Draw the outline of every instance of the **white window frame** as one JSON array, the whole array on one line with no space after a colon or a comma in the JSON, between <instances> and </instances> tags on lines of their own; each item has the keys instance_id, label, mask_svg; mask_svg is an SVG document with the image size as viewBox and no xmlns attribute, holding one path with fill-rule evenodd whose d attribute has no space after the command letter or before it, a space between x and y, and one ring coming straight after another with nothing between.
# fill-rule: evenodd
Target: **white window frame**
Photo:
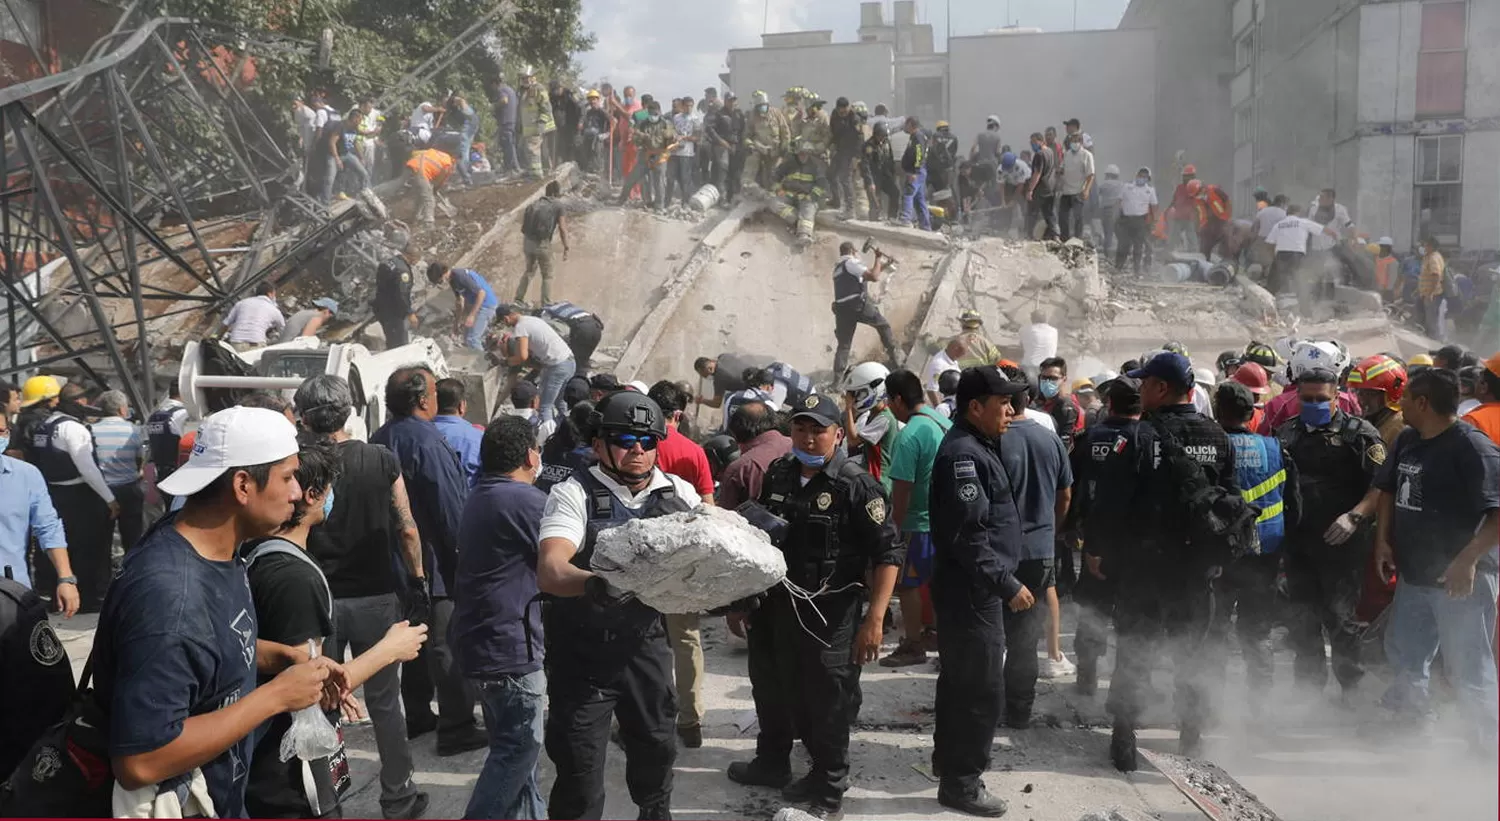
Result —
<instances>
[{"instance_id":1,"label":"white window frame","mask_svg":"<svg viewBox=\"0 0 1500 821\"><path fill-rule=\"evenodd\" d=\"M1459 245L1461 241L1461 215L1463 199L1463 153L1465 146L1464 134L1446 135L1418 136L1415 144L1413 178L1414 182L1412 223L1415 237L1420 237L1427 229L1423 228L1421 218L1423 190L1446 189L1452 191L1457 200L1460 213L1460 225L1454 229L1459 233L1438 236L1439 241L1445 244ZM1457 173L1453 178L1442 177L1444 146L1451 146L1458 156ZM1422 159L1425 146L1432 146L1429 150L1438 152L1436 165L1437 177L1424 180Z\"/></svg>"},{"instance_id":2,"label":"white window frame","mask_svg":"<svg viewBox=\"0 0 1500 821\"><path fill-rule=\"evenodd\" d=\"M1235 67L1236 73L1252 66L1254 62L1256 43L1256 27L1252 24L1235 42Z\"/></svg>"},{"instance_id":3,"label":"white window frame","mask_svg":"<svg viewBox=\"0 0 1500 821\"><path fill-rule=\"evenodd\" d=\"M1253 99L1240 106L1234 113L1234 127L1235 145L1242 145L1253 141L1255 134L1255 115Z\"/></svg>"}]
</instances>

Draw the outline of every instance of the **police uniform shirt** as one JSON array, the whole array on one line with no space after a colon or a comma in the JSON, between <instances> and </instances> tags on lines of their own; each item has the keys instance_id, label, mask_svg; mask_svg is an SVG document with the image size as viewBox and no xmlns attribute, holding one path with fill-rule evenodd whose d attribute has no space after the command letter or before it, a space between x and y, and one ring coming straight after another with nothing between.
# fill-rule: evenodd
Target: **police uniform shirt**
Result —
<instances>
[{"instance_id":1,"label":"police uniform shirt","mask_svg":"<svg viewBox=\"0 0 1500 821\"><path fill-rule=\"evenodd\" d=\"M1321 428L1308 428L1300 418L1294 418L1279 429L1280 443L1298 466L1302 516L1295 529L1297 535L1320 541L1328 526L1338 517L1359 503L1387 460L1387 449L1379 430L1366 420L1340 412L1335 412L1329 426Z\"/></svg>"},{"instance_id":2,"label":"police uniform shirt","mask_svg":"<svg viewBox=\"0 0 1500 821\"><path fill-rule=\"evenodd\" d=\"M947 433L934 462L929 508L936 559L933 580L934 587L955 590L970 588L998 594L1007 601L1017 595L1024 585L1013 574L1021 559L1022 531L1019 510L1005 470L993 442L981 437L961 420Z\"/></svg>"},{"instance_id":3,"label":"police uniform shirt","mask_svg":"<svg viewBox=\"0 0 1500 821\"><path fill-rule=\"evenodd\" d=\"M22 583L8 579L0 579L0 772L9 774L28 752L35 741L48 726L61 718L74 695L73 675L65 647L48 621L47 604Z\"/></svg>"},{"instance_id":4,"label":"police uniform shirt","mask_svg":"<svg viewBox=\"0 0 1500 821\"><path fill-rule=\"evenodd\" d=\"M859 305L865 294L864 275L869 268L856 256L848 255L841 258L833 271L835 298L836 304L854 303Z\"/></svg>"},{"instance_id":5,"label":"police uniform shirt","mask_svg":"<svg viewBox=\"0 0 1500 821\"><path fill-rule=\"evenodd\" d=\"M66 419L56 426L49 446L69 455L79 474L79 478L49 483L60 486L87 484L107 503L115 501L114 495L105 481L95 460L93 436L87 426L75 419ZM48 418L49 422L63 414L55 413Z\"/></svg>"},{"instance_id":6,"label":"police uniform shirt","mask_svg":"<svg viewBox=\"0 0 1500 821\"><path fill-rule=\"evenodd\" d=\"M842 482L847 494L844 525L849 529L838 534L841 545L851 545L866 557L870 567L890 565L900 567L905 563L905 544L898 541L895 524L889 517L889 498L882 485L868 473L860 469ZM807 506L804 511L811 515L832 514L840 502L834 494L848 456L835 449L835 453L819 471L810 477L802 473L800 462L790 455L781 458L771 464L762 485L759 501L774 510L786 500L775 498L786 491L788 473L798 480L797 489L787 497L803 499ZM797 529L797 521L793 519L787 542L792 542ZM784 509L779 515L790 517ZM782 544L784 552L791 545Z\"/></svg>"},{"instance_id":7,"label":"police uniform shirt","mask_svg":"<svg viewBox=\"0 0 1500 821\"><path fill-rule=\"evenodd\" d=\"M585 544L590 510L587 493L577 479L571 477L551 489L543 512L538 538L540 542L552 538L564 539L580 549ZM637 511L648 502L655 491L669 487L674 489L679 499L691 507L698 507L702 502L701 497L689 483L678 477L653 468L650 480L641 492L635 493L609 476L598 465L588 468L593 476L611 491L624 507Z\"/></svg>"}]
</instances>

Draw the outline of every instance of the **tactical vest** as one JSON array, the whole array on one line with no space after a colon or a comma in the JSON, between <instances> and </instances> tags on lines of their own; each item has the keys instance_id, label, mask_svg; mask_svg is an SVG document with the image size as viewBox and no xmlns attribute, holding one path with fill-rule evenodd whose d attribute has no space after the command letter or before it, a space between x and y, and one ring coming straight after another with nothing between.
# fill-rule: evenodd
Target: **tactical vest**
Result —
<instances>
[{"instance_id":1,"label":"tactical vest","mask_svg":"<svg viewBox=\"0 0 1500 821\"><path fill-rule=\"evenodd\" d=\"M593 450L585 444L567 453L557 462L543 464L534 485L544 492L549 492L555 486L564 482L576 472L586 472L588 467L594 463Z\"/></svg>"},{"instance_id":2,"label":"tactical vest","mask_svg":"<svg viewBox=\"0 0 1500 821\"><path fill-rule=\"evenodd\" d=\"M759 389L748 389L744 391L735 392L726 397L725 420L732 418L735 412L742 406L752 401L760 401L768 405L771 405L771 397Z\"/></svg>"},{"instance_id":3,"label":"tactical vest","mask_svg":"<svg viewBox=\"0 0 1500 821\"><path fill-rule=\"evenodd\" d=\"M835 304L861 304L865 295L865 286L862 276L854 274L847 268L847 260L842 260L835 266L833 277Z\"/></svg>"},{"instance_id":4,"label":"tactical vest","mask_svg":"<svg viewBox=\"0 0 1500 821\"><path fill-rule=\"evenodd\" d=\"M56 414L37 426L33 434L28 456L37 467L49 484L58 484L81 479L81 475L71 455L55 445L55 438L58 428L65 422L75 422L82 424L79 420L65 414Z\"/></svg>"},{"instance_id":5,"label":"tactical vest","mask_svg":"<svg viewBox=\"0 0 1500 821\"><path fill-rule=\"evenodd\" d=\"M775 381L782 383L786 386L786 393L785 404L794 407L799 407L806 398L812 394L813 390L810 378L802 375L790 366L782 362L773 362L767 369Z\"/></svg>"},{"instance_id":6,"label":"tactical vest","mask_svg":"<svg viewBox=\"0 0 1500 821\"><path fill-rule=\"evenodd\" d=\"M788 522L787 531L779 546L786 558L788 580L812 592L826 587L832 590L863 581L868 562L865 555L843 535L855 511L850 510L851 486L864 471L854 461L846 459L839 465L837 478L829 482L825 473L815 474L805 487L801 483L800 464L788 458L773 464L765 480L763 495L767 509Z\"/></svg>"},{"instance_id":7,"label":"tactical vest","mask_svg":"<svg viewBox=\"0 0 1500 821\"><path fill-rule=\"evenodd\" d=\"M1285 537L1284 494L1287 477L1279 440L1246 432L1229 432L1229 437L1235 452L1235 469L1242 496L1249 503L1262 509L1255 522L1260 554L1276 553Z\"/></svg>"},{"instance_id":8,"label":"tactical vest","mask_svg":"<svg viewBox=\"0 0 1500 821\"><path fill-rule=\"evenodd\" d=\"M1280 429L1281 444L1297 466L1303 522L1311 526L1323 519L1329 519L1349 510L1363 498L1368 487L1364 472L1364 450L1361 438L1362 418L1344 413L1342 425L1336 431L1329 429L1310 430L1297 418ZM1318 440L1338 439L1339 448ZM1299 523L1299 532L1304 525Z\"/></svg>"},{"instance_id":9,"label":"tactical vest","mask_svg":"<svg viewBox=\"0 0 1500 821\"><path fill-rule=\"evenodd\" d=\"M171 422L174 415L183 409L181 405L174 404L154 411L148 418L145 426L147 435L151 460L155 466L155 474L158 482L168 477L177 467L180 436L171 432Z\"/></svg>"},{"instance_id":10,"label":"tactical vest","mask_svg":"<svg viewBox=\"0 0 1500 821\"><path fill-rule=\"evenodd\" d=\"M566 633L603 637L606 642L614 637L639 637L661 621L662 614L636 599L614 607L603 607L584 596L556 599L546 611L546 630L550 637ZM572 475L586 493L588 514L585 541L572 559L573 565L590 570L592 557L599 533L635 519L652 518L692 509L678 496L674 485L653 490L643 506L636 511L626 507L613 492L595 477L591 471L579 470Z\"/></svg>"},{"instance_id":11,"label":"tactical vest","mask_svg":"<svg viewBox=\"0 0 1500 821\"><path fill-rule=\"evenodd\" d=\"M575 320L592 316L590 313L569 302L563 301L545 306L544 313L564 323L571 323Z\"/></svg>"}]
</instances>

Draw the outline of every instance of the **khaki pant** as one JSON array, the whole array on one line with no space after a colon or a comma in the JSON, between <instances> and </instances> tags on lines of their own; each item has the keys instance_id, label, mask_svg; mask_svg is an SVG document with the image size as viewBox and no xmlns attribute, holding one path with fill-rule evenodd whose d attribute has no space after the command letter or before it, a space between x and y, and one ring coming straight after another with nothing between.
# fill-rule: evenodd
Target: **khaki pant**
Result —
<instances>
[{"instance_id":1,"label":"khaki pant","mask_svg":"<svg viewBox=\"0 0 1500 821\"><path fill-rule=\"evenodd\" d=\"M741 178L743 188L753 185L765 188L761 184L761 176L768 178L774 171L779 159L775 154L764 154L752 150L746 158Z\"/></svg>"},{"instance_id":2,"label":"khaki pant","mask_svg":"<svg viewBox=\"0 0 1500 821\"><path fill-rule=\"evenodd\" d=\"M435 217L436 201L434 188L425 175L415 170L408 168L406 172L407 184L416 190L419 202L416 220L421 227L432 227L435 223Z\"/></svg>"},{"instance_id":3,"label":"khaki pant","mask_svg":"<svg viewBox=\"0 0 1500 821\"><path fill-rule=\"evenodd\" d=\"M543 139L541 134L530 134L525 137L526 142L529 166L527 170L529 174L540 178L543 174Z\"/></svg>"},{"instance_id":4,"label":"khaki pant","mask_svg":"<svg viewBox=\"0 0 1500 821\"><path fill-rule=\"evenodd\" d=\"M788 194L775 206L775 213L795 229L799 239L808 240L812 239L818 204L816 200Z\"/></svg>"},{"instance_id":5,"label":"khaki pant","mask_svg":"<svg viewBox=\"0 0 1500 821\"><path fill-rule=\"evenodd\" d=\"M541 304L545 305L551 302L550 284L553 274L553 254L550 240L544 242L526 236L523 243L523 251L526 261L526 267L515 296L515 302L523 302L529 289L533 273L539 269L541 274Z\"/></svg>"},{"instance_id":6,"label":"khaki pant","mask_svg":"<svg viewBox=\"0 0 1500 821\"><path fill-rule=\"evenodd\" d=\"M680 615L667 614L666 621L668 639L674 655L676 684L678 695L678 726L683 727L698 727L705 716L700 692L704 673L704 663L698 614Z\"/></svg>"}]
</instances>

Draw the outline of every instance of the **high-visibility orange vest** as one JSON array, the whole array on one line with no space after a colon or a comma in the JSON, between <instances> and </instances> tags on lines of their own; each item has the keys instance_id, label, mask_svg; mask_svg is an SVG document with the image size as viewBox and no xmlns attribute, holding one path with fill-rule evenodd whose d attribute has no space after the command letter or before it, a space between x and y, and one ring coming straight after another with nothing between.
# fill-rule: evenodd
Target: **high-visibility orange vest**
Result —
<instances>
[{"instance_id":1,"label":"high-visibility orange vest","mask_svg":"<svg viewBox=\"0 0 1500 821\"><path fill-rule=\"evenodd\" d=\"M1389 291L1393 289L1395 284L1398 270L1398 259L1394 256L1376 257L1375 262L1375 278L1378 289L1382 291Z\"/></svg>"},{"instance_id":2,"label":"high-visibility orange vest","mask_svg":"<svg viewBox=\"0 0 1500 821\"><path fill-rule=\"evenodd\" d=\"M406 167L421 174L431 182L435 183L447 178L452 172L455 166L453 157L445 152L435 149L425 149L414 152L407 162Z\"/></svg>"}]
</instances>

